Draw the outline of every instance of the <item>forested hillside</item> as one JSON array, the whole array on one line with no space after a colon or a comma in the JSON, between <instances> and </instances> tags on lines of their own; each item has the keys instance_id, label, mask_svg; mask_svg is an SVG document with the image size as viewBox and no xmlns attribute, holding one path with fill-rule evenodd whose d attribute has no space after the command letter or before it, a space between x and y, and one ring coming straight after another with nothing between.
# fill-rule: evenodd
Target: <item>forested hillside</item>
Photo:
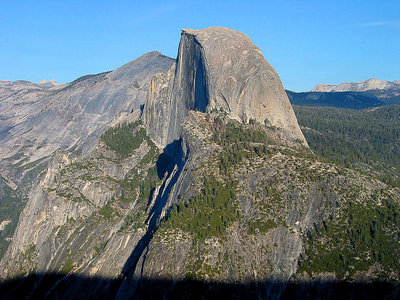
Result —
<instances>
[{"instance_id":1,"label":"forested hillside","mask_svg":"<svg viewBox=\"0 0 400 300\"><path fill-rule=\"evenodd\" d=\"M355 169L367 173L371 173L385 182L396 186L400 185L399 175L400 167L400 106L396 105L392 105L372 109L360 110L326 107L306 107L296 106L294 107L299 123L308 142L312 150L325 161L331 162Z\"/></svg>"},{"instance_id":2,"label":"forested hillside","mask_svg":"<svg viewBox=\"0 0 400 300\"><path fill-rule=\"evenodd\" d=\"M286 92L290 100L293 105L317 107L336 107L354 109L363 109L387 105L400 104L400 98L398 90L388 90L372 90L357 92L353 91L335 92L294 92L286 90Z\"/></svg>"}]
</instances>

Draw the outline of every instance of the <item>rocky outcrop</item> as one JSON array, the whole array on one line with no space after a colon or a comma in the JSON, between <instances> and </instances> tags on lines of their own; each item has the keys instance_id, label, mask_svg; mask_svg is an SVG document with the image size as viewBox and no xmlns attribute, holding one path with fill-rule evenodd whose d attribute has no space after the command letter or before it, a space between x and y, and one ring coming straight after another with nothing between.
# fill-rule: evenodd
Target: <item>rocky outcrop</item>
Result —
<instances>
[{"instance_id":1,"label":"rocky outcrop","mask_svg":"<svg viewBox=\"0 0 400 300\"><path fill-rule=\"evenodd\" d=\"M174 61L158 52L150 52L136 59L113 71L100 74L84 76L70 83L58 86L54 81L38 84L26 81L0 81L0 195L4 195L7 189L7 199L13 198L14 204L12 208L6 201L0 201L0 221L11 219L13 222L6 226L14 228L19 214L29 197L29 190L39 183L39 175L45 173L47 163L52 160L52 156L56 151L61 150L80 156L88 156L97 144L102 133L110 126L123 121L129 122L140 115L140 109L146 100L149 83L154 74L166 72ZM13 230L8 230L6 235L1 232L0 241L0 259L5 251L5 245L11 239ZM100 189L96 189L96 185L90 185L83 191L83 195L102 198ZM32 198L37 198L40 194L35 194Z\"/></svg>"},{"instance_id":2,"label":"rocky outcrop","mask_svg":"<svg viewBox=\"0 0 400 300\"><path fill-rule=\"evenodd\" d=\"M230 168L222 169L221 163L229 152L238 147L238 143L219 144L215 135L222 134L231 121L225 117L226 124L216 123L222 116L218 113L205 113L190 111L184 121L182 128L182 144L188 148L188 157L170 193L165 209L168 210L173 204L180 205L179 211L181 215L172 213L160 224L145 250L141 254L137 264L125 278L117 295L118 300L134 294L137 280L143 278L161 279L170 277L180 281L190 277L198 280L224 282L240 282L247 279L262 281L268 279L285 281L296 276L303 276L299 271L306 255L311 261L312 253L306 239L325 226L331 226L328 220L345 224L347 206L359 201L365 205L375 207L377 199L383 199L393 192L393 200L398 198L398 191L374 179L334 165L319 162L316 157L306 156L296 151L293 144L280 144L278 135L271 130L268 134L270 140L274 138L263 156L250 149L242 160L236 155ZM213 195L219 195L218 186L208 187L204 185L205 179L211 179L220 183L220 189L235 181L238 185L229 189L236 195L232 201L236 205L237 213L232 215L229 207L210 201L213 196L209 196L207 204L201 202L202 197L212 190ZM205 218L212 217L205 223L210 229L213 225L222 230L208 236L198 236L202 228L196 223L200 221L196 216L200 212ZM239 125L238 130L257 130L257 123L255 127L248 125ZM214 210L218 210L218 205L224 206L217 218L213 219ZM349 195L357 190L357 200L350 200ZM228 218L232 218L228 226L224 223ZM293 148L288 153L287 147ZM220 218L225 221L217 223Z\"/></svg>"},{"instance_id":3,"label":"rocky outcrop","mask_svg":"<svg viewBox=\"0 0 400 300\"><path fill-rule=\"evenodd\" d=\"M400 90L400 81L384 81L377 79L370 79L357 82L345 82L338 85L320 84L316 85L312 90L312 92L345 92L349 91L354 92L359 92L373 90L389 90L393 89L396 90Z\"/></svg>"},{"instance_id":4,"label":"rocky outcrop","mask_svg":"<svg viewBox=\"0 0 400 300\"><path fill-rule=\"evenodd\" d=\"M335 165L322 162L298 142L306 144L277 74L265 60L259 50L244 34L226 28L214 27L199 31L184 29L176 61L151 53L110 73L88 76L52 92L76 96L54 104L49 116L57 109L65 108L65 117L72 115L72 124L90 124L79 136L77 131L64 131L56 146L63 149L52 154L40 180L31 190L12 242L0 264L0 278L13 277L23 274L40 273L27 280L33 287L29 294L43 293L43 298L139 298L146 280L173 280L172 288L189 279L200 284L210 282L217 284L255 281L256 290L263 290L269 297L271 286L285 287L289 280L306 279L322 276L351 280L374 264L376 249L358 239L347 240L359 231L371 240L379 228L369 227L374 214L386 215L379 236L385 235L385 248L390 250L398 244L397 225L399 191L375 179ZM397 280L399 259L382 260L383 268ZM70 110L73 103L82 105L77 122ZM76 137L75 148L70 147L69 133ZM141 120L138 106L145 101ZM105 88L112 81L111 91L99 89L99 85ZM384 202L391 211L379 210ZM118 124L100 136L105 128ZM146 135L146 129L158 146ZM63 123L54 122L56 129ZM183 295L189 295L183 286Z\"/></svg>"},{"instance_id":5,"label":"rocky outcrop","mask_svg":"<svg viewBox=\"0 0 400 300\"><path fill-rule=\"evenodd\" d=\"M9 158L15 156L20 158L14 161L9 159L8 162L17 163L25 157L25 163L32 162L50 155L56 150L76 149L81 148L82 155L88 153L96 144L101 134L105 131L107 127L140 108L146 100L148 85L151 79L155 74L167 71L174 61L158 52L151 52L111 72L84 76L68 84L47 88L42 85L28 82L0 82L0 141L1 145L0 159ZM1 168L4 174L8 172L5 167Z\"/></svg>"},{"instance_id":6,"label":"rocky outcrop","mask_svg":"<svg viewBox=\"0 0 400 300\"><path fill-rule=\"evenodd\" d=\"M94 275L116 276L120 273L135 275L135 268L156 227L157 222L167 214L171 205L189 197L198 191L192 186L195 179L193 171L199 167L199 162L206 162L211 152L219 147L213 143L211 148L204 142L211 140L211 131L202 131L200 124L208 126L207 120L193 112L197 110L202 112L225 111L229 119L236 119L245 124L252 120L269 126L281 138L289 140L299 139L306 143L298 125L292 109L277 74L263 57L259 49L244 34L227 28L213 27L201 31L183 30L176 63L156 52L150 53L112 72L86 76L64 86L27 92L23 90L22 99L6 100L7 105L21 104L24 109L42 107L39 113L22 117L13 128L19 134L6 134L5 141L11 144L16 138L34 141L44 146L33 153L25 150L24 155L31 160L38 159L58 149L66 151L52 157L43 179L30 193L28 203L23 212L13 241L2 263L3 274L15 275L21 272L36 269L42 271L69 269ZM160 165L165 164L161 156L157 162L158 176L163 179L141 203L147 203L146 212L139 212L136 206L139 200L136 190L136 201L126 206L124 193L134 193L127 188L138 185L136 164L144 158L149 149L142 145L136 154L124 160L109 154L108 150L98 144L99 137L106 127L128 119L129 113L137 110L146 100L142 118L146 128L157 145L173 158L165 171ZM125 224L129 228L134 224L144 230L125 236L115 233L121 231ZM104 262L118 254L120 259L112 271L104 269ZM115 218L111 211L121 220L112 225L106 223L101 216L108 220ZM78 245L84 240L95 235L99 239ZM126 216L134 213L138 219L133 221ZM22 130L34 123L38 126L33 129ZM150 166L141 166L140 172L146 172ZM35 233L31 234L23 228L31 228ZM49 106L43 106L45 95ZM198 131L192 131L190 127L197 127ZM7 122L12 118L2 118Z\"/></svg>"},{"instance_id":7,"label":"rocky outcrop","mask_svg":"<svg viewBox=\"0 0 400 300\"><path fill-rule=\"evenodd\" d=\"M93 276L98 275L116 278L121 272L123 267L140 239L146 231L146 217L145 205L150 211L151 205L139 197L139 193L149 193L139 186L139 182L144 181L149 168L154 166L157 150L153 144L138 134L137 139L142 142L130 155L123 157L108 148L103 141L99 143L90 156L83 159L71 153L60 151L54 155L40 183L34 187L29 196L29 200L21 216L12 242L1 264L0 277L9 276L13 277L25 272L78 271ZM131 220L130 215L140 215L140 219ZM139 172L144 178L137 178Z\"/></svg>"},{"instance_id":8,"label":"rocky outcrop","mask_svg":"<svg viewBox=\"0 0 400 300\"><path fill-rule=\"evenodd\" d=\"M39 83L39 85L41 85L43 87L51 87L61 85L54 79L53 79L49 81L45 80L41 80Z\"/></svg>"},{"instance_id":9,"label":"rocky outcrop","mask_svg":"<svg viewBox=\"0 0 400 300\"><path fill-rule=\"evenodd\" d=\"M291 106L278 75L265 59L260 51L245 34L231 29L220 27L212 27L200 30L183 29L176 62L167 73L159 75L153 78L144 113L144 120L149 133L159 146L165 146L180 137L182 121L189 110L210 111L214 109L221 109L227 112L230 118L239 120L246 123L252 120L279 128L282 132L282 137L292 139L298 139L307 144L298 124Z\"/></svg>"}]
</instances>

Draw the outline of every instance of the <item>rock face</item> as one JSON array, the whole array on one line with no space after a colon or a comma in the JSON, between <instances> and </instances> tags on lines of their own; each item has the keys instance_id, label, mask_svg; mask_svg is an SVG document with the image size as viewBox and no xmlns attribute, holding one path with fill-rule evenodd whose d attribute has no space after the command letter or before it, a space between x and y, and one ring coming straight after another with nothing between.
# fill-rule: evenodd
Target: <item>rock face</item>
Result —
<instances>
[{"instance_id":1,"label":"rock face","mask_svg":"<svg viewBox=\"0 0 400 300\"><path fill-rule=\"evenodd\" d=\"M192 186L197 179L193 175L200 162L207 162L211 149L204 142L211 140L210 130L203 133L189 129L208 121L192 112L218 113L245 123L260 123L276 133L278 139L292 141L298 138L306 144L279 78L275 71L266 61L259 50L245 34L226 28L215 27L202 30L183 30L176 62L154 51L112 72L85 76L67 85L51 87L24 82L15 83L3 82L2 115L2 138L6 151L2 152L3 158L14 157L5 161L2 176L7 182L18 181L7 173L9 165L29 163L49 156L49 162L39 183L30 190L28 202L22 214L12 242L1 264L3 276L12 276L34 270L43 271L85 272L91 276L136 276L136 267L159 222L169 212L170 206L198 192ZM127 158L99 142L99 138L108 126L112 126L123 120L132 122L137 120L139 109L144 103L143 124L158 147L174 158L157 156L150 140L140 140L140 147ZM135 129L136 139L143 139L142 129ZM148 182L154 183L150 190Z\"/></svg>"},{"instance_id":2,"label":"rock face","mask_svg":"<svg viewBox=\"0 0 400 300\"><path fill-rule=\"evenodd\" d=\"M104 142L100 142L90 156L82 159L68 152L58 152L52 159L44 176L38 185L32 189L29 200L21 216L12 242L1 264L2 276L15 276L23 272L35 270L39 272L64 271L78 270L91 276L99 275L113 278L118 275L137 243L144 234L146 225L142 223L133 230L127 230L126 224L133 225L126 219L131 215L142 214L141 219L145 218L144 201L140 200L137 189L130 191L121 187L123 182L127 185L132 172L142 172L142 177L148 170L148 158L152 151L156 151L154 144L142 139L140 145L124 158L108 149Z\"/></svg>"},{"instance_id":3,"label":"rock face","mask_svg":"<svg viewBox=\"0 0 400 300\"><path fill-rule=\"evenodd\" d=\"M146 101L148 84L153 75L167 71L174 61L158 52L151 52L111 72L84 76L71 83L54 87L22 81L14 82L4 81L0 82L0 142L2 146L0 154L0 170L2 174L18 185L19 178L13 174L9 167L10 163L14 164L24 160L25 164L47 157L57 150L78 149L84 156L95 146L100 136L112 122L117 122L139 108ZM14 156L19 159L9 159Z\"/></svg>"},{"instance_id":4,"label":"rock face","mask_svg":"<svg viewBox=\"0 0 400 300\"><path fill-rule=\"evenodd\" d=\"M63 150L78 156L88 156L96 146L102 133L110 126L123 120L127 122L140 115L140 108L146 101L148 87L150 80L155 74L165 72L170 68L174 61L158 52L151 52L111 72L84 76L69 84L54 86L54 82L38 84L25 81L0 81L0 198L0 222L12 220L8 227L7 234L0 231L0 257L2 257L5 247L11 239L18 217L33 186L38 184L39 174L44 174L47 168L46 164L51 161L55 152L59 150ZM13 205L8 204L4 199L13 199Z\"/></svg>"},{"instance_id":5,"label":"rock face","mask_svg":"<svg viewBox=\"0 0 400 300\"><path fill-rule=\"evenodd\" d=\"M49 154L48 164L29 194L28 202L22 213L12 241L0 265L0 279L38 272L45 275L24 282L32 285L27 295L43 294L43 298L140 298L144 280L172 278L174 290L176 281L190 278L204 282L221 282L260 281L259 289L268 290L268 282L264 287L261 280L286 281L295 277L320 275L319 243L329 242L330 248L345 255L345 261L359 255L358 250L344 251L338 248L336 233L342 236L350 220L366 217L353 212L369 210L367 216L384 200L391 204L399 199L399 191L369 177L320 161L310 153L278 76L256 47L244 34L226 28L215 27L202 30L183 30L176 62L153 52L112 72L83 78L61 88L48 89L55 95L61 94L67 98L50 98L53 106L44 112L49 119L37 119L41 129L47 124L53 126L56 136L49 138L57 152L39 151L40 155ZM322 258L325 265L343 268L329 250ZM8 132L3 139L11 144L12 138L26 138L29 132L38 133L33 129L27 132L22 130L11 138ZM384 231L393 233L389 245L398 245L394 228L389 220ZM32 117L17 110L23 129L31 123ZM362 267L371 268L372 249L366 249ZM352 278L359 269L346 263L351 274L343 273L340 278ZM26 108L36 104L47 91L41 90L33 104L22 102ZM388 272L394 272L398 265L384 264ZM77 124L89 126L79 134ZM56 272L56 280L45 274ZM139 108L146 101L142 115ZM76 115L69 110L75 108L79 111ZM347 211L357 205L351 215ZM65 125L61 134L56 130ZM367 229L361 221L360 229ZM343 240L343 246L352 244Z\"/></svg>"},{"instance_id":6,"label":"rock face","mask_svg":"<svg viewBox=\"0 0 400 300\"><path fill-rule=\"evenodd\" d=\"M318 161L317 157L305 156L299 152L285 152L286 147L294 147L289 144L280 144L279 139L272 131L267 134L270 139L261 155L252 146L261 144L254 140L244 159L239 157L244 145L233 137L236 133L257 130L257 125L237 125L227 118L221 117L216 113L206 114L191 110L183 124L182 134L190 149L184 168L174 188L179 189L180 201L170 200L177 205L156 231L146 250L142 254L135 269L123 283L118 294L122 300L137 278L173 278L180 281L189 278L206 281L237 282L248 279L261 281L266 278L284 281L311 269L318 273L319 264L330 263L332 249L345 252L342 244L331 236L343 236L344 229L337 230L335 234L325 228L347 227L347 218L353 218L347 212L350 206L358 206L354 211L362 211L361 207L377 207L377 203L386 199L398 204L399 190L390 188L381 182L353 171ZM314 249L309 243L311 236L321 230L321 244L331 241L327 253ZM224 200L230 195L224 191L236 194L228 205ZM358 273L351 264L351 270L348 279ZM368 267L373 264L369 259L363 257ZM191 177L191 185L184 184L187 177ZM233 153L232 157L226 159L226 153ZM214 232L203 231L205 226ZM217 137L228 137L228 142ZM365 216L358 216L362 223ZM209 219L202 224L202 218ZM176 196L172 192L170 198Z\"/></svg>"},{"instance_id":7,"label":"rock face","mask_svg":"<svg viewBox=\"0 0 400 300\"><path fill-rule=\"evenodd\" d=\"M211 27L201 30L183 29L176 62L167 73L153 78L145 109L144 119L148 132L159 146L164 146L179 138L181 131L181 123L189 110L198 110L203 112L222 109L227 112L230 118L239 120L246 123L252 120L281 128L283 138L299 139L306 144L304 137L298 125L296 118L278 75L265 59L260 51L245 34L231 29L220 27Z\"/></svg>"},{"instance_id":8,"label":"rock face","mask_svg":"<svg viewBox=\"0 0 400 300\"><path fill-rule=\"evenodd\" d=\"M342 83L338 85L320 84L316 85L312 90L312 92L347 92L345 91L359 92L373 90L386 90L391 89L400 90L400 81L397 80L392 82L390 81L384 81L377 79L369 79L364 81L356 82L348 82Z\"/></svg>"},{"instance_id":9,"label":"rock face","mask_svg":"<svg viewBox=\"0 0 400 300\"><path fill-rule=\"evenodd\" d=\"M43 85L27 82L0 82L0 101L1 105L0 114L0 140L3 145L3 150L0 154L0 159L11 156L19 151L18 145L25 148L26 155L33 156L30 161L49 155L56 149L65 149L79 145L84 141L92 140L96 142L101 133L107 128L106 124L119 118L123 113L128 114L138 109L146 101L148 83L154 74L167 71L174 61L158 52L151 52L111 72L84 76L68 84L45 89Z\"/></svg>"},{"instance_id":10,"label":"rock face","mask_svg":"<svg viewBox=\"0 0 400 300\"><path fill-rule=\"evenodd\" d=\"M61 85L54 79L53 79L49 81L45 80L41 80L39 83L39 85L43 86L44 87L51 87Z\"/></svg>"}]
</instances>

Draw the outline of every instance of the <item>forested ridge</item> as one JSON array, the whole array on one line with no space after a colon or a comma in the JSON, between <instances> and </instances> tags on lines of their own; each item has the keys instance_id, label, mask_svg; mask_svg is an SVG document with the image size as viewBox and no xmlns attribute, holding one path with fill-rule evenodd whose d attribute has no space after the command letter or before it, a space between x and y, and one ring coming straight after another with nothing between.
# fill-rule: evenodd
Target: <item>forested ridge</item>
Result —
<instances>
[{"instance_id":1,"label":"forested ridge","mask_svg":"<svg viewBox=\"0 0 400 300\"><path fill-rule=\"evenodd\" d=\"M307 140L312 150L325 161L338 164L361 171L372 173L383 181L392 185L399 186L400 156L400 105L391 105L372 109L358 110L340 108L324 107L308 107L294 106L294 108L298 121Z\"/></svg>"}]
</instances>

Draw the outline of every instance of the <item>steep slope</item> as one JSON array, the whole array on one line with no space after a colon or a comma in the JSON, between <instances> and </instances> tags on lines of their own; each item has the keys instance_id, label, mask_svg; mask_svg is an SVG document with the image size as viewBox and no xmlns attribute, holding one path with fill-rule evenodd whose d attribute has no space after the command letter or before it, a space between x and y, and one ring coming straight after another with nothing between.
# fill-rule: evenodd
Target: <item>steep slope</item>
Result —
<instances>
[{"instance_id":1,"label":"steep slope","mask_svg":"<svg viewBox=\"0 0 400 300\"><path fill-rule=\"evenodd\" d=\"M214 109L221 109L227 112L230 118L242 121L246 123L252 120L274 126L282 130L282 137L301 140L306 145L304 137L297 123L294 113L278 75L265 59L260 51L245 34L231 29L220 27L212 27L200 30L183 29L176 64L165 74L161 74L153 78L148 100L145 108L144 121L150 135L159 146L164 147L175 140L179 139L181 123L189 110L210 111Z\"/></svg>"},{"instance_id":2,"label":"steep slope","mask_svg":"<svg viewBox=\"0 0 400 300\"><path fill-rule=\"evenodd\" d=\"M107 131L91 155L82 159L71 153L59 152L55 155L39 185L32 190L30 200L21 215L18 227L8 251L1 264L2 275L13 276L26 272L62 271L67 273L71 271L77 271L93 275L97 274L114 277L118 275L137 242L145 232L146 211L151 209L152 205L146 201L159 181L155 164L159 153L154 145L147 137L138 120L130 125L123 125ZM126 137L127 130L131 136L132 143L128 146L120 143L119 137Z\"/></svg>"},{"instance_id":3,"label":"steep slope","mask_svg":"<svg viewBox=\"0 0 400 300\"><path fill-rule=\"evenodd\" d=\"M0 258L4 249L9 243L17 223L18 217L32 187L38 184L39 174L43 175L47 164L56 150L67 150L81 156L87 156L96 145L101 134L112 124L116 123L125 118L131 118L134 114L138 115L140 106L144 104L150 79L155 74L168 70L174 61L158 52L151 52L111 72L94 75L84 76L66 85L51 87L41 84L36 84L24 81L12 82L4 81L0 83L0 192L0 223L7 224L0 232Z\"/></svg>"},{"instance_id":4,"label":"steep slope","mask_svg":"<svg viewBox=\"0 0 400 300\"><path fill-rule=\"evenodd\" d=\"M225 110L231 118L247 122L251 120L270 126L283 139L292 140L296 138L305 142L278 76L265 60L256 46L243 34L229 29L216 27L200 31L183 30L176 64L157 53L150 53L112 72L96 75L85 76L64 87L45 90L39 90L41 94L24 91L22 99L8 99L6 103L12 107L14 101L24 110L49 103L39 114L22 118L20 123L9 126L25 128L34 122L38 126L29 131L19 130L19 134L7 134L4 141L13 144L15 139L27 139L26 135L37 135L35 142L47 137L39 151L28 152L29 146L22 155L27 157L26 162L47 156L57 149L63 150L53 155L40 183L32 187L28 202L8 252L2 261L3 276L13 276L29 271L71 270L115 277L121 272L126 275L132 273L144 248L151 238L157 224L172 204L180 200L184 193L191 193L190 188L193 179L191 171L196 165L186 161L188 155L203 157L208 155L208 150L202 150L182 134L182 122L191 110L211 111L218 109ZM123 153L107 154L109 150L117 151L119 147L107 150L98 140L105 127L124 119L132 123L138 115L124 116L141 105L147 93L147 98L143 118L150 135L166 153L140 167L141 177L156 164L158 181L149 194L137 194L135 199L141 203L147 203L145 212L139 210L137 204L125 205L125 194L134 195L132 190L142 180L136 167L149 149L141 151L139 157L124 158ZM128 250L117 255L114 248L104 249L104 244L122 243L118 233L126 218L130 219L128 228L139 222L142 233L126 236L124 249L129 245ZM115 268L105 268L104 261L98 267L88 267L94 264L93 248L99 249L104 258L120 257ZM102 215L113 216L119 219L116 225L107 224L93 216ZM122 141L130 136L127 130L121 137L117 132L109 137ZM227 85L226 79L237 81L238 86ZM86 246L82 245L77 249L76 241L86 240ZM148 93L146 89L149 78L153 76ZM87 236L97 236L94 242L87 240ZM226 53L227 57L218 58L230 48L236 48ZM22 116L22 110L16 110L15 115ZM104 225L93 227L96 220ZM10 117L2 119L9 122L15 120ZM76 128L86 126L79 134ZM236 91L231 95L226 94L232 89ZM131 180L137 182L124 187ZM154 113L166 115L164 119ZM37 101L26 101L35 97ZM12 163L20 162L13 159ZM31 228L32 232L24 229Z\"/></svg>"},{"instance_id":5,"label":"steep slope","mask_svg":"<svg viewBox=\"0 0 400 300\"><path fill-rule=\"evenodd\" d=\"M176 288L181 289L181 297L198 296L195 289L177 284L188 282L210 284L211 291L221 284L256 282L253 294L280 296L290 280L297 283L320 278L345 279L399 278L399 236L396 230L400 225L399 189L391 187L374 178L331 164L322 162L309 150L278 76L265 60L258 49L244 34L225 28L214 27L203 30L183 30L177 59L174 64L169 58L163 71L152 75L141 120L138 112L105 123L111 127L94 138L86 135L81 142L85 146L81 154L73 148L59 150L52 156L40 182L31 189L28 202L22 214L12 242L0 264L0 274L2 278L37 274L14 282L18 286L29 286L24 296L39 295L43 298L93 298L98 297L122 299L146 297L143 291L157 292L163 295ZM152 291L152 280L167 280L172 280L160 291ZM119 72L97 75L122 80L129 72L123 68ZM146 80L151 77L144 66L140 73ZM95 76L78 80L75 84L99 78ZM105 105L99 110L107 114L110 109ZM118 110L111 108L110 116Z\"/></svg>"},{"instance_id":6,"label":"steep slope","mask_svg":"<svg viewBox=\"0 0 400 300\"><path fill-rule=\"evenodd\" d=\"M110 122L115 121L123 114L127 115L136 110L145 102L149 80L153 75L167 70L171 65L173 61L157 52L151 52L139 58L112 72L82 77L69 84L45 89L36 87L40 85L29 83L27 88L16 88L9 92L5 92L0 99L1 104L0 117L0 139L2 146L0 159L10 158L15 155L25 158L25 162L32 162L49 155L58 149L66 149L77 148L86 145L81 149L85 154L91 149ZM11 159L14 164L21 160ZM7 174L8 170L1 170Z\"/></svg>"},{"instance_id":7,"label":"steep slope","mask_svg":"<svg viewBox=\"0 0 400 300\"><path fill-rule=\"evenodd\" d=\"M181 191L181 198L171 209L169 216L163 221L137 265L133 278L173 278L235 282L249 279L262 280L266 278L287 279L295 277L313 278L329 271L331 278L342 279L367 278L379 269L378 274L398 280L398 236L394 228L400 224L399 213L399 191L375 179L332 164L322 163L305 148L283 143L273 130L255 125L244 126L220 115L208 115L197 112L190 112L183 127L186 144L195 145L196 151L190 150L185 172L191 172L192 185ZM133 281L126 281L126 286L131 286ZM122 284L121 298L125 290Z\"/></svg>"},{"instance_id":8,"label":"steep slope","mask_svg":"<svg viewBox=\"0 0 400 300\"><path fill-rule=\"evenodd\" d=\"M244 124L231 120L221 112L205 113L190 111L183 122L181 147L185 147L187 154L182 165L160 153L147 137L139 121L110 129L104 134L95 151L84 160L67 153L59 153L35 192L35 202L30 201L23 214L13 244L1 263L2 275L13 276L26 273L59 272L58 279L46 288L47 297L90 297L110 294L120 300L140 294L144 284L168 278L185 282L188 278L200 282L227 283L255 280L260 293L271 283L318 278L354 279L391 278L398 281L398 236L394 229L399 226L399 189L394 189L375 179L335 165L321 162L304 147L281 139L275 128L257 124ZM126 137L126 132L132 132L132 143L121 144L121 137ZM173 291L175 284L164 285L164 294ZM47 281L46 277L38 281L37 288ZM285 289L285 284L279 285L278 292ZM67 274L81 274L77 278Z\"/></svg>"}]
</instances>

